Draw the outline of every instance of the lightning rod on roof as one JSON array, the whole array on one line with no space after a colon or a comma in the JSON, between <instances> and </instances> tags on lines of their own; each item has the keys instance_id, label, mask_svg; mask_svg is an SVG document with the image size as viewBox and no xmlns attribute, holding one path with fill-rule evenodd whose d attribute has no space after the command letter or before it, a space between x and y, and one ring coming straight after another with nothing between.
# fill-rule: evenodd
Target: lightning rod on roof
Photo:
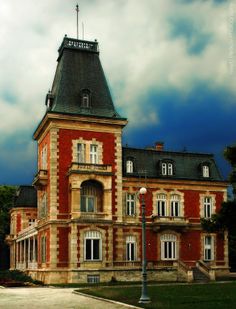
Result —
<instances>
[{"instance_id":1,"label":"lightning rod on roof","mask_svg":"<svg viewBox=\"0 0 236 309\"><path fill-rule=\"evenodd\" d=\"M77 22L77 39L79 39L79 26L78 19L79 7L77 3L76 8Z\"/></svg>"},{"instance_id":2,"label":"lightning rod on roof","mask_svg":"<svg viewBox=\"0 0 236 309\"><path fill-rule=\"evenodd\" d=\"M82 21L82 38L84 41L84 23Z\"/></svg>"}]
</instances>

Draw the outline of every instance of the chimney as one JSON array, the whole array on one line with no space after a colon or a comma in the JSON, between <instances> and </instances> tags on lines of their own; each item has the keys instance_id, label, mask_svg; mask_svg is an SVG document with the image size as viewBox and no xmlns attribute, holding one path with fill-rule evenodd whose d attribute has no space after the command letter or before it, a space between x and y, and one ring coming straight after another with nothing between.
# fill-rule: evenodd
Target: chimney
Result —
<instances>
[{"instance_id":1,"label":"chimney","mask_svg":"<svg viewBox=\"0 0 236 309\"><path fill-rule=\"evenodd\" d=\"M164 149L164 142L158 141L155 143L155 149L158 151L163 151Z\"/></svg>"}]
</instances>

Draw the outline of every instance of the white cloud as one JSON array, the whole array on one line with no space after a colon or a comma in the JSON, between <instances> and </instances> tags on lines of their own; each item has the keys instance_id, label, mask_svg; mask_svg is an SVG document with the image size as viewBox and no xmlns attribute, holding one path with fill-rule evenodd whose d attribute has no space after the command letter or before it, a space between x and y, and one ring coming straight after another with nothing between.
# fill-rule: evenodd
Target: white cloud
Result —
<instances>
[{"instance_id":1,"label":"white cloud","mask_svg":"<svg viewBox=\"0 0 236 309\"><path fill-rule=\"evenodd\" d=\"M170 0L149 0L145 1L127 0L80 0L79 21L85 23L85 39L92 39L97 38L100 44L102 63L111 86L116 105L122 108L130 121L131 125L135 125L135 119L142 117L143 125L158 122L158 115L150 111L143 117L150 90L174 88L184 93L190 91L197 81L204 81L214 87L224 87L231 91L235 92L236 59L235 60L235 73L230 75L227 65L230 43L229 34L229 4L213 5L213 1L195 1L191 4ZM76 23L75 6L77 1L48 0L35 1L1 0L0 5L0 63L1 67L0 84L0 106L2 115L7 115L0 121L0 131L4 133L5 138L16 131L34 128L40 120L45 110L44 99L47 91L51 86L56 66L57 50L65 33L74 37L76 33ZM186 40L181 37L171 38L171 18L183 18L190 18L202 31L208 33L212 36L212 40L200 55L191 55L187 53ZM15 96L16 102L10 104L2 94L7 90Z\"/></svg>"}]
</instances>

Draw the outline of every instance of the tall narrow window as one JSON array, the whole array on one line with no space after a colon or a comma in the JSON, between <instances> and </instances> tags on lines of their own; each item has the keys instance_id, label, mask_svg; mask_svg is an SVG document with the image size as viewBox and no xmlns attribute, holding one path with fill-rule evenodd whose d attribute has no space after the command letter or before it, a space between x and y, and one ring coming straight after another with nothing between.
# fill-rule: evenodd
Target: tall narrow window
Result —
<instances>
[{"instance_id":1,"label":"tall narrow window","mask_svg":"<svg viewBox=\"0 0 236 309\"><path fill-rule=\"evenodd\" d=\"M40 210L40 214L39 214L41 218L46 217L47 213L47 192L44 192L41 198L40 208L39 212Z\"/></svg>"},{"instance_id":2,"label":"tall narrow window","mask_svg":"<svg viewBox=\"0 0 236 309\"><path fill-rule=\"evenodd\" d=\"M127 160L126 163L126 173L133 173L134 168L133 167L133 161L131 160Z\"/></svg>"},{"instance_id":3,"label":"tall narrow window","mask_svg":"<svg viewBox=\"0 0 236 309\"><path fill-rule=\"evenodd\" d=\"M172 163L168 163L168 175L173 175L173 164Z\"/></svg>"},{"instance_id":4,"label":"tall narrow window","mask_svg":"<svg viewBox=\"0 0 236 309\"><path fill-rule=\"evenodd\" d=\"M44 263L46 262L46 236L42 236L41 239L41 262Z\"/></svg>"},{"instance_id":5,"label":"tall narrow window","mask_svg":"<svg viewBox=\"0 0 236 309\"><path fill-rule=\"evenodd\" d=\"M171 195L171 205L170 214L172 217L176 217L180 216L180 199L179 195L175 194Z\"/></svg>"},{"instance_id":6,"label":"tall narrow window","mask_svg":"<svg viewBox=\"0 0 236 309\"><path fill-rule=\"evenodd\" d=\"M98 146L93 144L91 144L90 147L90 163L94 164L98 164Z\"/></svg>"},{"instance_id":7,"label":"tall narrow window","mask_svg":"<svg viewBox=\"0 0 236 309\"><path fill-rule=\"evenodd\" d=\"M177 238L175 235L169 234L165 234L161 236L161 259L164 260L176 260L177 258Z\"/></svg>"},{"instance_id":8,"label":"tall narrow window","mask_svg":"<svg viewBox=\"0 0 236 309\"><path fill-rule=\"evenodd\" d=\"M101 239L101 235L99 232L95 231L90 231L85 233L85 239L84 237L85 244L84 249L85 247L84 257L86 261L96 261L101 260L101 255L102 257L101 250L101 243L102 243Z\"/></svg>"},{"instance_id":9,"label":"tall narrow window","mask_svg":"<svg viewBox=\"0 0 236 309\"><path fill-rule=\"evenodd\" d=\"M43 170L47 170L47 145L45 145L42 150L41 153L41 167Z\"/></svg>"},{"instance_id":10,"label":"tall narrow window","mask_svg":"<svg viewBox=\"0 0 236 309\"><path fill-rule=\"evenodd\" d=\"M136 260L136 238L133 236L128 236L126 239L126 260L128 261L132 261Z\"/></svg>"},{"instance_id":11,"label":"tall narrow window","mask_svg":"<svg viewBox=\"0 0 236 309\"><path fill-rule=\"evenodd\" d=\"M211 218L212 212L212 198L210 197L204 197L204 206L203 204L204 210L204 218Z\"/></svg>"},{"instance_id":12,"label":"tall narrow window","mask_svg":"<svg viewBox=\"0 0 236 309\"><path fill-rule=\"evenodd\" d=\"M81 107L85 108L89 108L91 105L91 94L89 90L87 89L83 89L81 95Z\"/></svg>"},{"instance_id":13,"label":"tall narrow window","mask_svg":"<svg viewBox=\"0 0 236 309\"><path fill-rule=\"evenodd\" d=\"M85 144L79 143L77 145L77 159L78 163L85 163Z\"/></svg>"},{"instance_id":14,"label":"tall narrow window","mask_svg":"<svg viewBox=\"0 0 236 309\"><path fill-rule=\"evenodd\" d=\"M209 178L210 176L209 166L207 165L203 165L202 168L203 177L205 178Z\"/></svg>"},{"instance_id":15,"label":"tall narrow window","mask_svg":"<svg viewBox=\"0 0 236 309\"><path fill-rule=\"evenodd\" d=\"M163 175L167 175L167 163L162 163L161 166L161 174Z\"/></svg>"},{"instance_id":16,"label":"tall narrow window","mask_svg":"<svg viewBox=\"0 0 236 309\"><path fill-rule=\"evenodd\" d=\"M135 194L133 194L127 193L126 196L126 215L130 216L134 216L135 214Z\"/></svg>"},{"instance_id":17,"label":"tall narrow window","mask_svg":"<svg viewBox=\"0 0 236 309\"><path fill-rule=\"evenodd\" d=\"M157 205L156 203L157 211L157 215L160 216L164 216L168 215L166 213L166 194L158 194L157 197Z\"/></svg>"},{"instance_id":18,"label":"tall narrow window","mask_svg":"<svg viewBox=\"0 0 236 309\"><path fill-rule=\"evenodd\" d=\"M204 239L204 260L206 261L210 261L214 259L214 244L213 237L211 236L205 236Z\"/></svg>"}]
</instances>

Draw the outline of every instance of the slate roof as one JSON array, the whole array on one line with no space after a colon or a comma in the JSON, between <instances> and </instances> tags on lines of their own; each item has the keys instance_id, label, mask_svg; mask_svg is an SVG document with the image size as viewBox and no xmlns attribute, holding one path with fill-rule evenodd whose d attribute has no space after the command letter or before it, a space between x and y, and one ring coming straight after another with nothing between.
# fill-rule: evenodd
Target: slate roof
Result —
<instances>
[{"instance_id":1,"label":"slate roof","mask_svg":"<svg viewBox=\"0 0 236 309\"><path fill-rule=\"evenodd\" d=\"M141 177L139 176L150 178L169 179L173 179L211 181L224 181L217 167L216 163L212 154L193 153L184 152L158 151L155 149L139 149L135 148L123 147L122 155L123 163L123 176L128 177ZM165 176L161 174L161 162L169 162L173 163L174 171L172 176ZM205 179L202 175L202 165L205 164L209 166L210 172L210 177ZM126 161L130 159L134 164L134 172L131 174L126 172Z\"/></svg>"},{"instance_id":2,"label":"slate roof","mask_svg":"<svg viewBox=\"0 0 236 309\"><path fill-rule=\"evenodd\" d=\"M36 208L37 206L37 193L36 189L32 186L28 186L22 185L21 187L20 185L16 193L16 195L14 201L14 207L29 207Z\"/></svg>"},{"instance_id":3,"label":"slate roof","mask_svg":"<svg viewBox=\"0 0 236 309\"><path fill-rule=\"evenodd\" d=\"M91 116L111 118L124 119L116 112L102 67L99 58L98 44L97 42L77 40L65 37L59 49L59 54L57 67L51 92L47 96L46 101L51 100L51 103L48 107L48 111L53 112L67 114ZM83 90L88 90L90 93L91 107L87 108L81 106L81 94Z\"/></svg>"}]
</instances>

